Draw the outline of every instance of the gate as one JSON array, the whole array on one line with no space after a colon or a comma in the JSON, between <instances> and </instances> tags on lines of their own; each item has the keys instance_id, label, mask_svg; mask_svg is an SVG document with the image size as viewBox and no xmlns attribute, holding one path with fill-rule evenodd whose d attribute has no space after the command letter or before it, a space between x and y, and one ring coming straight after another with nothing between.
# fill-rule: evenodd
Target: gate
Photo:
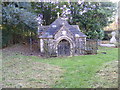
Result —
<instances>
[{"instance_id":1,"label":"gate","mask_svg":"<svg viewBox=\"0 0 120 90\"><path fill-rule=\"evenodd\" d=\"M97 54L98 46L98 41L96 39L92 40L94 39L86 39L86 50L85 48L86 54Z\"/></svg>"},{"instance_id":2,"label":"gate","mask_svg":"<svg viewBox=\"0 0 120 90\"><path fill-rule=\"evenodd\" d=\"M58 56L70 56L70 45L69 41L68 41L64 39L62 40L58 43L57 49L58 47Z\"/></svg>"}]
</instances>

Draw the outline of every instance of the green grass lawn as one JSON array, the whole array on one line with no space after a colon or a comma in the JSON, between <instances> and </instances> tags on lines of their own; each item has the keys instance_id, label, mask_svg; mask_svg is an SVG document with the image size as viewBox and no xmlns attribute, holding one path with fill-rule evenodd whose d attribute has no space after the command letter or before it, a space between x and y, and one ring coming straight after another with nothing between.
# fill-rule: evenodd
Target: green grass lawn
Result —
<instances>
[{"instance_id":1,"label":"green grass lawn","mask_svg":"<svg viewBox=\"0 0 120 90\"><path fill-rule=\"evenodd\" d=\"M36 57L32 57L35 61L47 63L55 65L62 67L62 68L64 71L64 73L62 77L63 79L54 85L53 87L62 88L88 88L95 87L91 84L95 82L93 81L92 77L94 77L97 71L100 70L101 66L105 63L115 60L118 60L118 50L119 49L115 48L99 47L98 53L97 55L93 55L77 56L71 57L55 58L44 59L40 59ZM106 54L100 53L102 52L106 52ZM100 78L95 78L98 79ZM113 87L115 86L110 86Z\"/></svg>"},{"instance_id":2,"label":"green grass lawn","mask_svg":"<svg viewBox=\"0 0 120 90\"><path fill-rule=\"evenodd\" d=\"M6 57L5 58L3 62L4 64L5 62L4 68L2 69L8 70L10 67L13 68L13 65L16 64L16 67L20 67L21 64L23 68L21 72L26 72L25 76L23 76L24 80L25 81L27 74L30 75L31 72L33 76L39 72L40 73L39 69L38 69L35 71L35 68L40 67L42 68L42 66L47 69L45 69L47 71L44 71L44 69L41 70L44 72L42 73L44 77L46 74L46 78L48 78L52 79L51 80L59 76L59 78L55 80L53 84L50 84L52 82L49 82L50 80L48 79L49 84L50 88L51 87L58 88L95 88L94 83L96 83L96 79L98 80L97 82L99 82L99 78L97 77L95 77L97 72L100 70L101 70L102 65L103 65L106 63L113 61L117 61L118 59L118 50L119 49L115 48L99 47L98 54L94 55L86 55L80 56L66 57L46 58L42 58L35 56L27 56L21 55L19 54ZM117 87L117 82L114 82L114 84L109 84L108 82L108 88L111 87ZM36 77L36 78L29 76L29 79L27 82L35 79L35 81L38 81L40 79ZM8 77L12 77L12 75L8 75ZM37 82L38 88L40 83L38 83ZM14 59L14 64L10 61L13 61ZM45 82L47 83L47 79L43 82ZM106 52L106 54L101 53L103 52ZM53 68L47 66L49 65L49 66L51 65L52 67ZM49 75L51 74L55 74L55 75ZM60 76L58 75L56 75L56 74L60 74ZM5 64L8 63L8 62L9 60L9 64ZM31 68L31 69L28 70L28 68ZM28 74L27 70L28 71L30 72ZM43 63L41 64L40 64L37 63ZM51 69L49 70L48 70L49 68ZM58 72L55 71L59 70L58 71ZM19 75L18 79L20 77ZM50 77L47 77L48 75ZM41 85L40 89L42 87ZM19 63L21 62L22 64ZM35 67L33 68L30 67ZM36 63L38 64L34 64ZM14 74L13 76L15 76ZM43 81L43 79L41 80ZM57 69L58 68L60 69ZM25 85L25 82L24 83ZM9 86L10 88L10 85Z\"/></svg>"}]
</instances>

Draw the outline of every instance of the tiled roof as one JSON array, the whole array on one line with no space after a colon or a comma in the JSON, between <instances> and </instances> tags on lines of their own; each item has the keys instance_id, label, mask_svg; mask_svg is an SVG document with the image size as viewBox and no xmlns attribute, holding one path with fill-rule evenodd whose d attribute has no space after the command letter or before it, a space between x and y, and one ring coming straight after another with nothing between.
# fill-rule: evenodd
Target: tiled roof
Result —
<instances>
[{"instance_id":1,"label":"tiled roof","mask_svg":"<svg viewBox=\"0 0 120 90\"><path fill-rule=\"evenodd\" d=\"M44 38L48 38L50 36L54 36L56 32L62 28L64 26L70 31L72 32L75 37L76 33L78 35L81 37L86 37L86 35L80 31L79 26L77 25L69 25L67 21L62 19L63 18L60 18L56 19L49 27L48 26L46 30L43 30L43 35L39 37Z\"/></svg>"}]
</instances>

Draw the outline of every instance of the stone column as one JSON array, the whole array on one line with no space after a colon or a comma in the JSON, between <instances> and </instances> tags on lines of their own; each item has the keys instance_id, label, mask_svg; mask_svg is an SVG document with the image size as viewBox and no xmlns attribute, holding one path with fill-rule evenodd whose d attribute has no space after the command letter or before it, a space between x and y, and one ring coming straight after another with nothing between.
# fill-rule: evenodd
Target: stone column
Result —
<instances>
[{"instance_id":1,"label":"stone column","mask_svg":"<svg viewBox=\"0 0 120 90\"><path fill-rule=\"evenodd\" d=\"M44 52L44 47L43 49L44 44L43 39L40 39L40 51L43 52Z\"/></svg>"}]
</instances>

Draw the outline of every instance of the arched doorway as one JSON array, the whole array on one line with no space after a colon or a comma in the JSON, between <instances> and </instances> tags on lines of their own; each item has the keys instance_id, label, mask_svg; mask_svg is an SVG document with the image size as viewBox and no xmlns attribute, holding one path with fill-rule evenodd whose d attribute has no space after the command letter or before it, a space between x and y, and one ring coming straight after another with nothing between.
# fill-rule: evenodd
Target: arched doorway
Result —
<instances>
[{"instance_id":1,"label":"arched doorway","mask_svg":"<svg viewBox=\"0 0 120 90\"><path fill-rule=\"evenodd\" d=\"M70 45L69 41L68 41L64 39L63 39L58 43L57 47L58 51L58 56L70 56Z\"/></svg>"}]
</instances>

